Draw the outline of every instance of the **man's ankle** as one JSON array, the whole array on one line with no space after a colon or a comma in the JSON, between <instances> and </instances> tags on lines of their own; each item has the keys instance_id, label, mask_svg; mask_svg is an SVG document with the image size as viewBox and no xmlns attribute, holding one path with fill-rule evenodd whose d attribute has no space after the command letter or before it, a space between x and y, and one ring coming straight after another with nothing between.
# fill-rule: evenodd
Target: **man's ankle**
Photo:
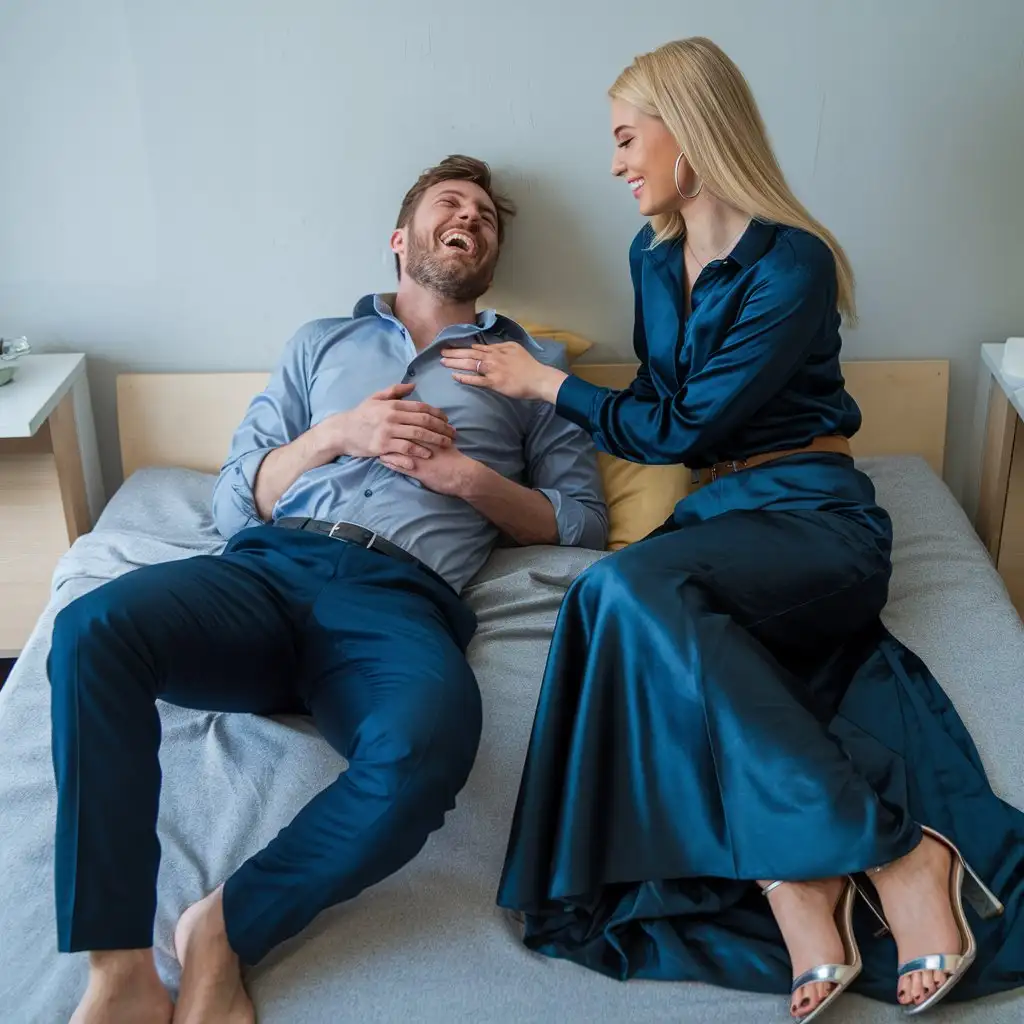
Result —
<instances>
[{"instance_id":1,"label":"man's ankle","mask_svg":"<svg viewBox=\"0 0 1024 1024\"><path fill-rule=\"evenodd\" d=\"M113 950L95 951L90 953L90 967L92 972L105 978L117 979L145 973L156 973L152 947L145 949Z\"/></svg>"}]
</instances>

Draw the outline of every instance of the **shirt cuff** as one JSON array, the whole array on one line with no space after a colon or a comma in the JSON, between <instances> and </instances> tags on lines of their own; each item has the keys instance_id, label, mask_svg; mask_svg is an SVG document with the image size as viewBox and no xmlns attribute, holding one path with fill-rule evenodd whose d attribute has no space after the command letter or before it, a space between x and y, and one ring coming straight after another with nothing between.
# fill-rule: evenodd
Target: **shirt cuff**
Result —
<instances>
[{"instance_id":1,"label":"shirt cuff","mask_svg":"<svg viewBox=\"0 0 1024 1024\"><path fill-rule=\"evenodd\" d=\"M578 500L554 489L536 488L538 492L544 495L551 503L554 510L559 537L559 544L563 546L574 546L599 550L604 550L607 536L605 525L593 510Z\"/></svg>"},{"instance_id":2,"label":"shirt cuff","mask_svg":"<svg viewBox=\"0 0 1024 1024\"><path fill-rule=\"evenodd\" d=\"M606 389L599 387L571 374L563 381L556 397L556 413L592 434L594 429L591 415L597 399Z\"/></svg>"},{"instance_id":3,"label":"shirt cuff","mask_svg":"<svg viewBox=\"0 0 1024 1024\"><path fill-rule=\"evenodd\" d=\"M267 448L251 452L240 458L235 464L235 476L232 482L234 491L245 506L252 518L261 520L255 504L254 492L256 477L263 462L273 449Z\"/></svg>"},{"instance_id":4,"label":"shirt cuff","mask_svg":"<svg viewBox=\"0 0 1024 1024\"><path fill-rule=\"evenodd\" d=\"M565 497L561 492L553 489L537 488L538 492L542 494L551 502L555 515L560 544L570 546L576 544L583 532L584 520L582 509L579 502Z\"/></svg>"},{"instance_id":5,"label":"shirt cuff","mask_svg":"<svg viewBox=\"0 0 1024 1024\"><path fill-rule=\"evenodd\" d=\"M262 462L273 448L255 450L240 457L230 467L225 470L214 491L213 507L215 522L220 533L229 538L244 528L263 524L256 507L254 496L254 483Z\"/></svg>"}]
</instances>

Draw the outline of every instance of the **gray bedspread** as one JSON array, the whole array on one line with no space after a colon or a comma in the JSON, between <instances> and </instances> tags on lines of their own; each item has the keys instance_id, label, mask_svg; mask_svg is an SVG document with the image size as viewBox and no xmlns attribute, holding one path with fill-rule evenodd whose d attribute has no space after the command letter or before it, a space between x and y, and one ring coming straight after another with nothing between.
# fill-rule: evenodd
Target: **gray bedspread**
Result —
<instances>
[{"instance_id":1,"label":"gray bedspread","mask_svg":"<svg viewBox=\"0 0 1024 1024\"><path fill-rule=\"evenodd\" d=\"M246 978L262 1023L377 1022L673 1021L697 1024L788 1019L785 1000L694 985L612 981L569 964L535 956L518 945L493 901L552 625L567 584L599 555L570 548L498 551L466 593L481 623L469 653L483 692L485 721L479 758L456 809L415 862L358 899L322 914L304 934L276 951ZM44 667L56 609L94 586L138 566L219 549L208 508L211 478L174 469L137 472L116 494L93 533L80 539L59 565L51 603L0 696L0 1021L14 1024L66 1022L85 983L85 958L56 955L52 891L52 837L55 797L50 760L48 686ZM1021 679L1024 662L1024 631L987 556L952 496L924 464L912 458L864 462L896 524L895 574L885 622L897 635L925 658L965 718L1000 796L1024 807L1024 720ZM169 945L173 924L183 908L209 891L292 817L297 809L345 766L303 718L274 719L193 712L162 705L164 785L159 826L163 852L156 937L160 972L173 989L178 970ZM1023 994L936 1010L929 1019L999 1024L1024 1020ZM898 1008L847 995L827 1019L838 1023L900 1020Z\"/></svg>"}]
</instances>

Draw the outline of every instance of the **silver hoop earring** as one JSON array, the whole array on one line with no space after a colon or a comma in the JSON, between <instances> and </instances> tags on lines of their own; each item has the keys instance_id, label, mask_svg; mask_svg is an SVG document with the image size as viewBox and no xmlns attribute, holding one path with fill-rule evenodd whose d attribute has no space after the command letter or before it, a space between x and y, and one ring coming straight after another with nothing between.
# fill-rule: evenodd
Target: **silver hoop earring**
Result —
<instances>
[{"instance_id":1,"label":"silver hoop earring","mask_svg":"<svg viewBox=\"0 0 1024 1024\"><path fill-rule=\"evenodd\" d=\"M674 181L677 192L683 200L688 200L694 198L699 194L703 187L703 180L695 192L689 195L682 192L678 182L678 173L679 165L684 155L681 151L675 163L674 172Z\"/></svg>"}]
</instances>

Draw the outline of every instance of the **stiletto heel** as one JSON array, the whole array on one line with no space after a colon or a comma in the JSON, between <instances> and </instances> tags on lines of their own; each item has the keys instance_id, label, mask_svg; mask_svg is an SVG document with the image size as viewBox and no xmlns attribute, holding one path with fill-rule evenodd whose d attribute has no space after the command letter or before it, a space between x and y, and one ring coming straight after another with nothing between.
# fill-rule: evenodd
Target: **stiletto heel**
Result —
<instances>
[{"instance_id":1,"label":"stiletto heel","mask_svg":"<svg viewBox=\"0 0 1024 1024\"><path fill-rule=\"evenodd\" d=\"M964 898L983 920L1003 913L1003 905L967 863L955 845L933 829L921 825L922 833L947 847L952 855L949 883L949 895L954 918L960 937L960 951L955 954L934 954L917 958L900 965L898 969L898 978L921 971L941 971L949 976L923 1003L903 1008L906 1015L916 1015L934 1006L947 995L964 976L976 958L977 952L976 940L964 912ZM884 869L878 868L869 873L874 873Z\"/></svg>"},{"instance_id":2,"label":"stiletto heel","mask_svg":"<svg viewBox=\"0 0 1024 1024\"><path fill-rule=\"evenodd\" d=\"M823 964L806 971L793 981L791 995L805 985L816 982L834 984L834 988L814 1010L804 1016L792 1018L802 1024L808 1024L825 1011L849 986L861 972L863 965L861 956L853 931L853 909L858 889L852 878L847 878L846 885L834 908L834 919L844 947L845 964ZM767 898L768 894L785 882L775 881L762 888L762 894Z\"/></svg>"},{"instance_id":3,"label":"stiletto heel","mask_svg":"<svg viewBox=\"0 0 1024 1024\"><path fill-rule=\"evenodd\" d=\"M856 887L857 893L863 901L869 908L881 926L873 933L873 938L879 938L884 937L890 934L890 928L882 910L880 906L869 892L856 879L851 876L854 886Z\"/></svg>"},{"instance_id":4,"label":"stiletto heel","mask_svg":"<svg viewBox=\"0 0 1024 1024\"><path fill-rule=\"evenodd\" d=\"M999 916L1004 912L1004 907L1001 902L982 881L954 847L947 843L961 860L965 874L962 884L963 897L982 920L986 920ZM938 838L938 834L932 833Z\"/></svg>"}]
</instances>

